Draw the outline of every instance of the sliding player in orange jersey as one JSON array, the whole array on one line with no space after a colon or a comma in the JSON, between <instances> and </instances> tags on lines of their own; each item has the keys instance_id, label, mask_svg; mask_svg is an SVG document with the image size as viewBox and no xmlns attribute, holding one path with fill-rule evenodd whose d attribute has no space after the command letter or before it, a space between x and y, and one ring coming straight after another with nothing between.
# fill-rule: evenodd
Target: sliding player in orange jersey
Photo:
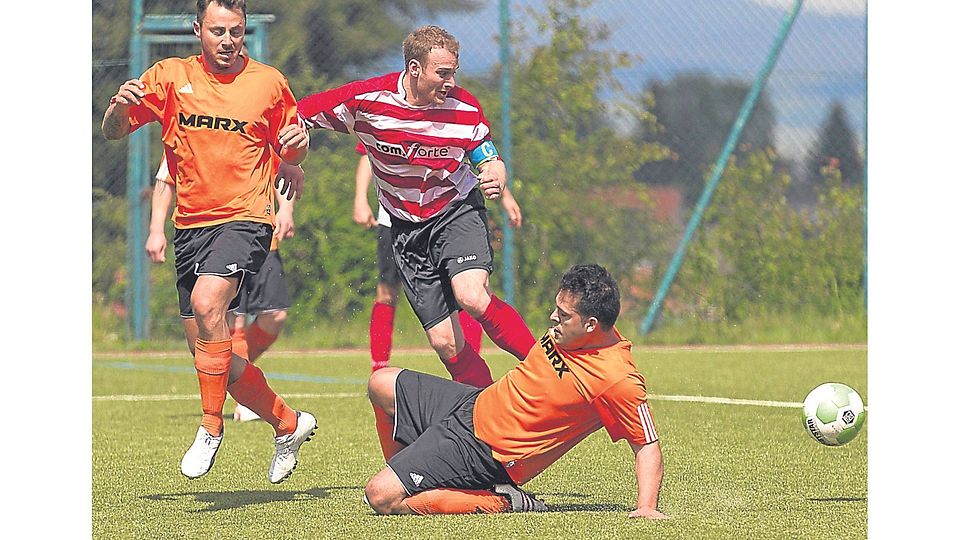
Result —
<instances>
[{"instance_id":1,"label":"sliding player in orange jersey","mask_svg":"<svg viewBox=\"0 0 960 540\"><path fill-rule=\"evenodd\" d=\"M313 435L317 421L310 413L293 411L268 385L261 370L233 353L227 315L244 278L259 271L268 252L275 222L273 201L274 169L270 152L275 152L290 168L300 164L308 153L309 135L297 116L295 98L280 71L241 55L247 18L245 0L198 0L194 31L200 41L201 54L186 58L169 58L156 63L139 78L123 83L105 113L101 129L108 140L120 139L149 122L160 122L165 158L177 187L174 247L181 317L198 376L203 417L193 443L181 461L181 472L190 479L202 476L211 469L223 438L222 410L227 392L274 426L276 451L268 470L268 479L276 484L289 476L297 464L299 447ZM284 193L289 199L299 196L303 181L285 186Z\"/></svg>"},{"instance_id":2,"label":"sliding player in orange jersey","mask_svg":"<svg viewBox=\"0 0 960 540\"><path fill-rule=\"evenodd\" d=\"M630 342L624 339L614 326L620 307L618 286L606 270L598 265L577 265L561 278L551 327L528 352L523 361L490 386L483 390L427 374L387 367L372 373L367 387L371 401L391 422L376 425L387 465L366 484L365 499L380 514L446 514L487 512L546 511L546 505L518 487L543 471L590 434L603 427L614 441L625 438L631 446L638 491L635 508L629 517L667 518L657 507L664 466L659 440L647 401L646 383L633 364Z\"/></svg>"}]
</instances>

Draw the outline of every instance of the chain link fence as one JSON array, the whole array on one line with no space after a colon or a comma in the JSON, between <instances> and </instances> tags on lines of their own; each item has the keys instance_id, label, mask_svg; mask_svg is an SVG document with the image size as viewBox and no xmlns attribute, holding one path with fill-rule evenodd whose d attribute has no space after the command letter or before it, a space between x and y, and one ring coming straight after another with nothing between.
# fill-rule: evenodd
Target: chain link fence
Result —
<instances>
[{"instance_id":1,"label":"chain link fence","mask_svg":"<svg viewBox=\"0 0 960 540\"><path fill-rule=\"evenodd\" d=\"M401 39L420 24L435 23L451 31L461 42L459 83L481 99L497 138L503 136L502 97L510 96L513 190L525 214L523 229L515 231L517 306L536 329L546 317L560 272L576 262L598 262L612 269L620 281L625 303L621 327L638 325L743 102L793 1L783 0L668 1L664 0L361 1L349 0L257 2L248 2L248 13L272 13L266 62L283 70L298 97L356 79L402 69ZM853 315L863 328L865 285L863 204L866 109L866 5L864 0L806 0L737 145L731 167L666 304L662 327L742 324L748 313L815 313L832 320ZM307 173L324 196L307 194L298 209L298 233L284 262L290 266L294 332L320 329L328 318L363 328L377 279L373 241L350 222L354 155L347 136L315 135ZM129 75L130 1L93 1L93 273L95 342L128 340L126 240L126 143L107 143L99 134L99 124L110 96ZM150 334L159 338L179 336L172 264L151 268ZM144 14L193 13L194 1L150 0L143 2ZM509 90L502 88L500 22L507 15L511 23ZM199 53L196 43L151 46L150 61ZM746 223L726 224L723 212L754 213ZM492 211L495 241L502 241L503 221ZM151 163L159 161L160 150L154 133ZM724 183L740 177L741 192ZM747 261L742 246L758 246ZM149 208L149 192L139 202ZM496 289L503 276L493 275Z\"/></svg>"}]
</instances>

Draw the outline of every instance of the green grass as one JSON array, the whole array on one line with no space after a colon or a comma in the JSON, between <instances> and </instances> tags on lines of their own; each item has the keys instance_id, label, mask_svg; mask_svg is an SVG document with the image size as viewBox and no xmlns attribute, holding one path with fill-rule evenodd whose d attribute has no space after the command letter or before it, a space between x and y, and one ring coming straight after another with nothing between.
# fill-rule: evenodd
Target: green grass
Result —
<instances>
[{"instance_id":1,"label":"green grass","mask_svg":"<svg viewBox=\"0 0 960 540\"><path fill-rule=\"evenodd\" d=\"M865 349L800 351L721 349L636 349L635 360L646 377L666 462L660 508L673 517L668 521L629 520L626 516L636 498L631 454L625 442L611 444L605 431L598 431L525 487L545 500L552 511L545 514L377 517L361 500L362 486L383 464L363 383L370 367L366 354L283 354L270 351L260 363L274 387L295 407L312 411L320 420L316 438L302 448L299 468L284 484L271 485L265 475L273 452L271 428L263 422L237 424L227 419L225 439L213 471L192 482L179 475L179 460L194 436L199 419L199 399L172 399L198 393L192 362L184 352L171 355L95 355L93 363L93 456L92 517L94 538L499 538L667 538L690 539L745 538L865 538L867 534L867 428L847 446L831 448L819 445L803 431L799 409L680 401L657 398L678 395L798 402L817 384L836 380L853 386L868 400ZM394 353L393 364L438 374L443 371L434 355ZM514 365L511 356L489 353L495 377ZM125 401L113 396L172 396L167 400ZM226 413L232 413L233 402L228 398Z\"/></svg>"}]
</instances>

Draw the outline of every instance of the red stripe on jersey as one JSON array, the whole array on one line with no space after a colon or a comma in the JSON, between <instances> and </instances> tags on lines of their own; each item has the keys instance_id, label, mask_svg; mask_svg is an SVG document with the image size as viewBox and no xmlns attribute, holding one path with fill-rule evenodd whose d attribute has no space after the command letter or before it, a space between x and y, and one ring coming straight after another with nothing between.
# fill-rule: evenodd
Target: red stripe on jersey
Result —
<instances>
[{"instance_id":1,"label":"red stripe on jersey","mask_svg":"<svg viewBox=\"0 0 960 540\"><path fill-rule=\"evenodd\" d=\"M412 142L427 146L435 146L439 147L450 146L468 149L475 141L468 138L459 138L434 136L397 129L386 129L378 128L359 117L354 126L354 130L358 133L363 133L375 137L378 141L394 144L402 144L406 150ZM480 145L482 141L476 141L476 145Z\"/></svg>"},{"instance_id":2,"label":"red stripe on jersey","mask_svg":"<svg viewBox=\"0 0 960 540\"><path fill-rule=\"evenodd\" d=\"M477 125L481 120L478 111L450 109L435 109L429 110L404 108L392 104L379 101L363 101L360 110L367 114L374 114L388 117L403 121L424 121L457 124L470 126Z\"/></svg>"},{"instance_id":3,"label":"red stripe on jersey","mask_svg":"<svg viewBox=\"0 0 960 540\"><path fill-rule=\"evenodd\" d=\"M443 210L449 202L455 198L458 194L457 189L451 189L426 205L421 206L416 202L412 202L404 201L382 190L380 192L391 206L405 211L421 220L426 220Z\"/></svg>"},{"instance_id":4,"label":"red stripe on jersey","mask_svg":"<svg viewBox=\"0 0 960 540\"><path fill-rule=\"evenodd\" d=\"M395 187L403 189L417 189L422 192L439 187L448 187L452 188L456 185L447 178L434 176L430 176L425 180L421 177L393 175L373 165L374 175L381 180Z\"/></svg>"}]
</instances>

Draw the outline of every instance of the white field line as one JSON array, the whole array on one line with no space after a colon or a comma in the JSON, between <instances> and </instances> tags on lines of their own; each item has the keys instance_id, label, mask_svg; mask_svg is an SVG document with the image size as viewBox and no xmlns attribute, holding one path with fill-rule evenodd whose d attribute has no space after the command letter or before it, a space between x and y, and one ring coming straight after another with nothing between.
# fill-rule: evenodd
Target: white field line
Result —
<instances>
[{"instance_id":1,"label":"white field line","mask_svg":"<svg viewBox=\"0 0 960 540\"><path fill-rule=\"evenodd\" d=\"M642 345L634 344L634 354L653 353L668 353L697 351L715 353L746 352L791 352L814 351L867 351L867 344L782 344L760 345L696 345L680 346ZM329 357L370 353L365 349L344 348L346 349L329 349L271 350L271 356L298 356L307 355ZM93 352L93 358L118 358L135 357L158 358L189 358L188 352L134 351L124 352ZM436 353L431 349L419 348L394 349L394 353L412 356L426 355L435 357ZM509 354L498 350L491 350L490 355Z\"/></svg>"},{"instance_id":2,"label":"white field line","mask_svg":"<svg viewBox=\"0 0 960 540\"><path fill-rule=\"evenodd\" d=\"M780 408L791 408L796 409L802 407L802 403L794 402L772 401L703 396L668 395L650 394L649 399L654 400L705 403L729 405L741 405ZM180 401L199 400L199 394L185 394L181 395L115 395L93 396L93 401L110 402L137 402L160 401ZM288 398L315 399L346 398L366 398L366 393L292 393L283 395Z\"/></svg>"}]
</instances>

